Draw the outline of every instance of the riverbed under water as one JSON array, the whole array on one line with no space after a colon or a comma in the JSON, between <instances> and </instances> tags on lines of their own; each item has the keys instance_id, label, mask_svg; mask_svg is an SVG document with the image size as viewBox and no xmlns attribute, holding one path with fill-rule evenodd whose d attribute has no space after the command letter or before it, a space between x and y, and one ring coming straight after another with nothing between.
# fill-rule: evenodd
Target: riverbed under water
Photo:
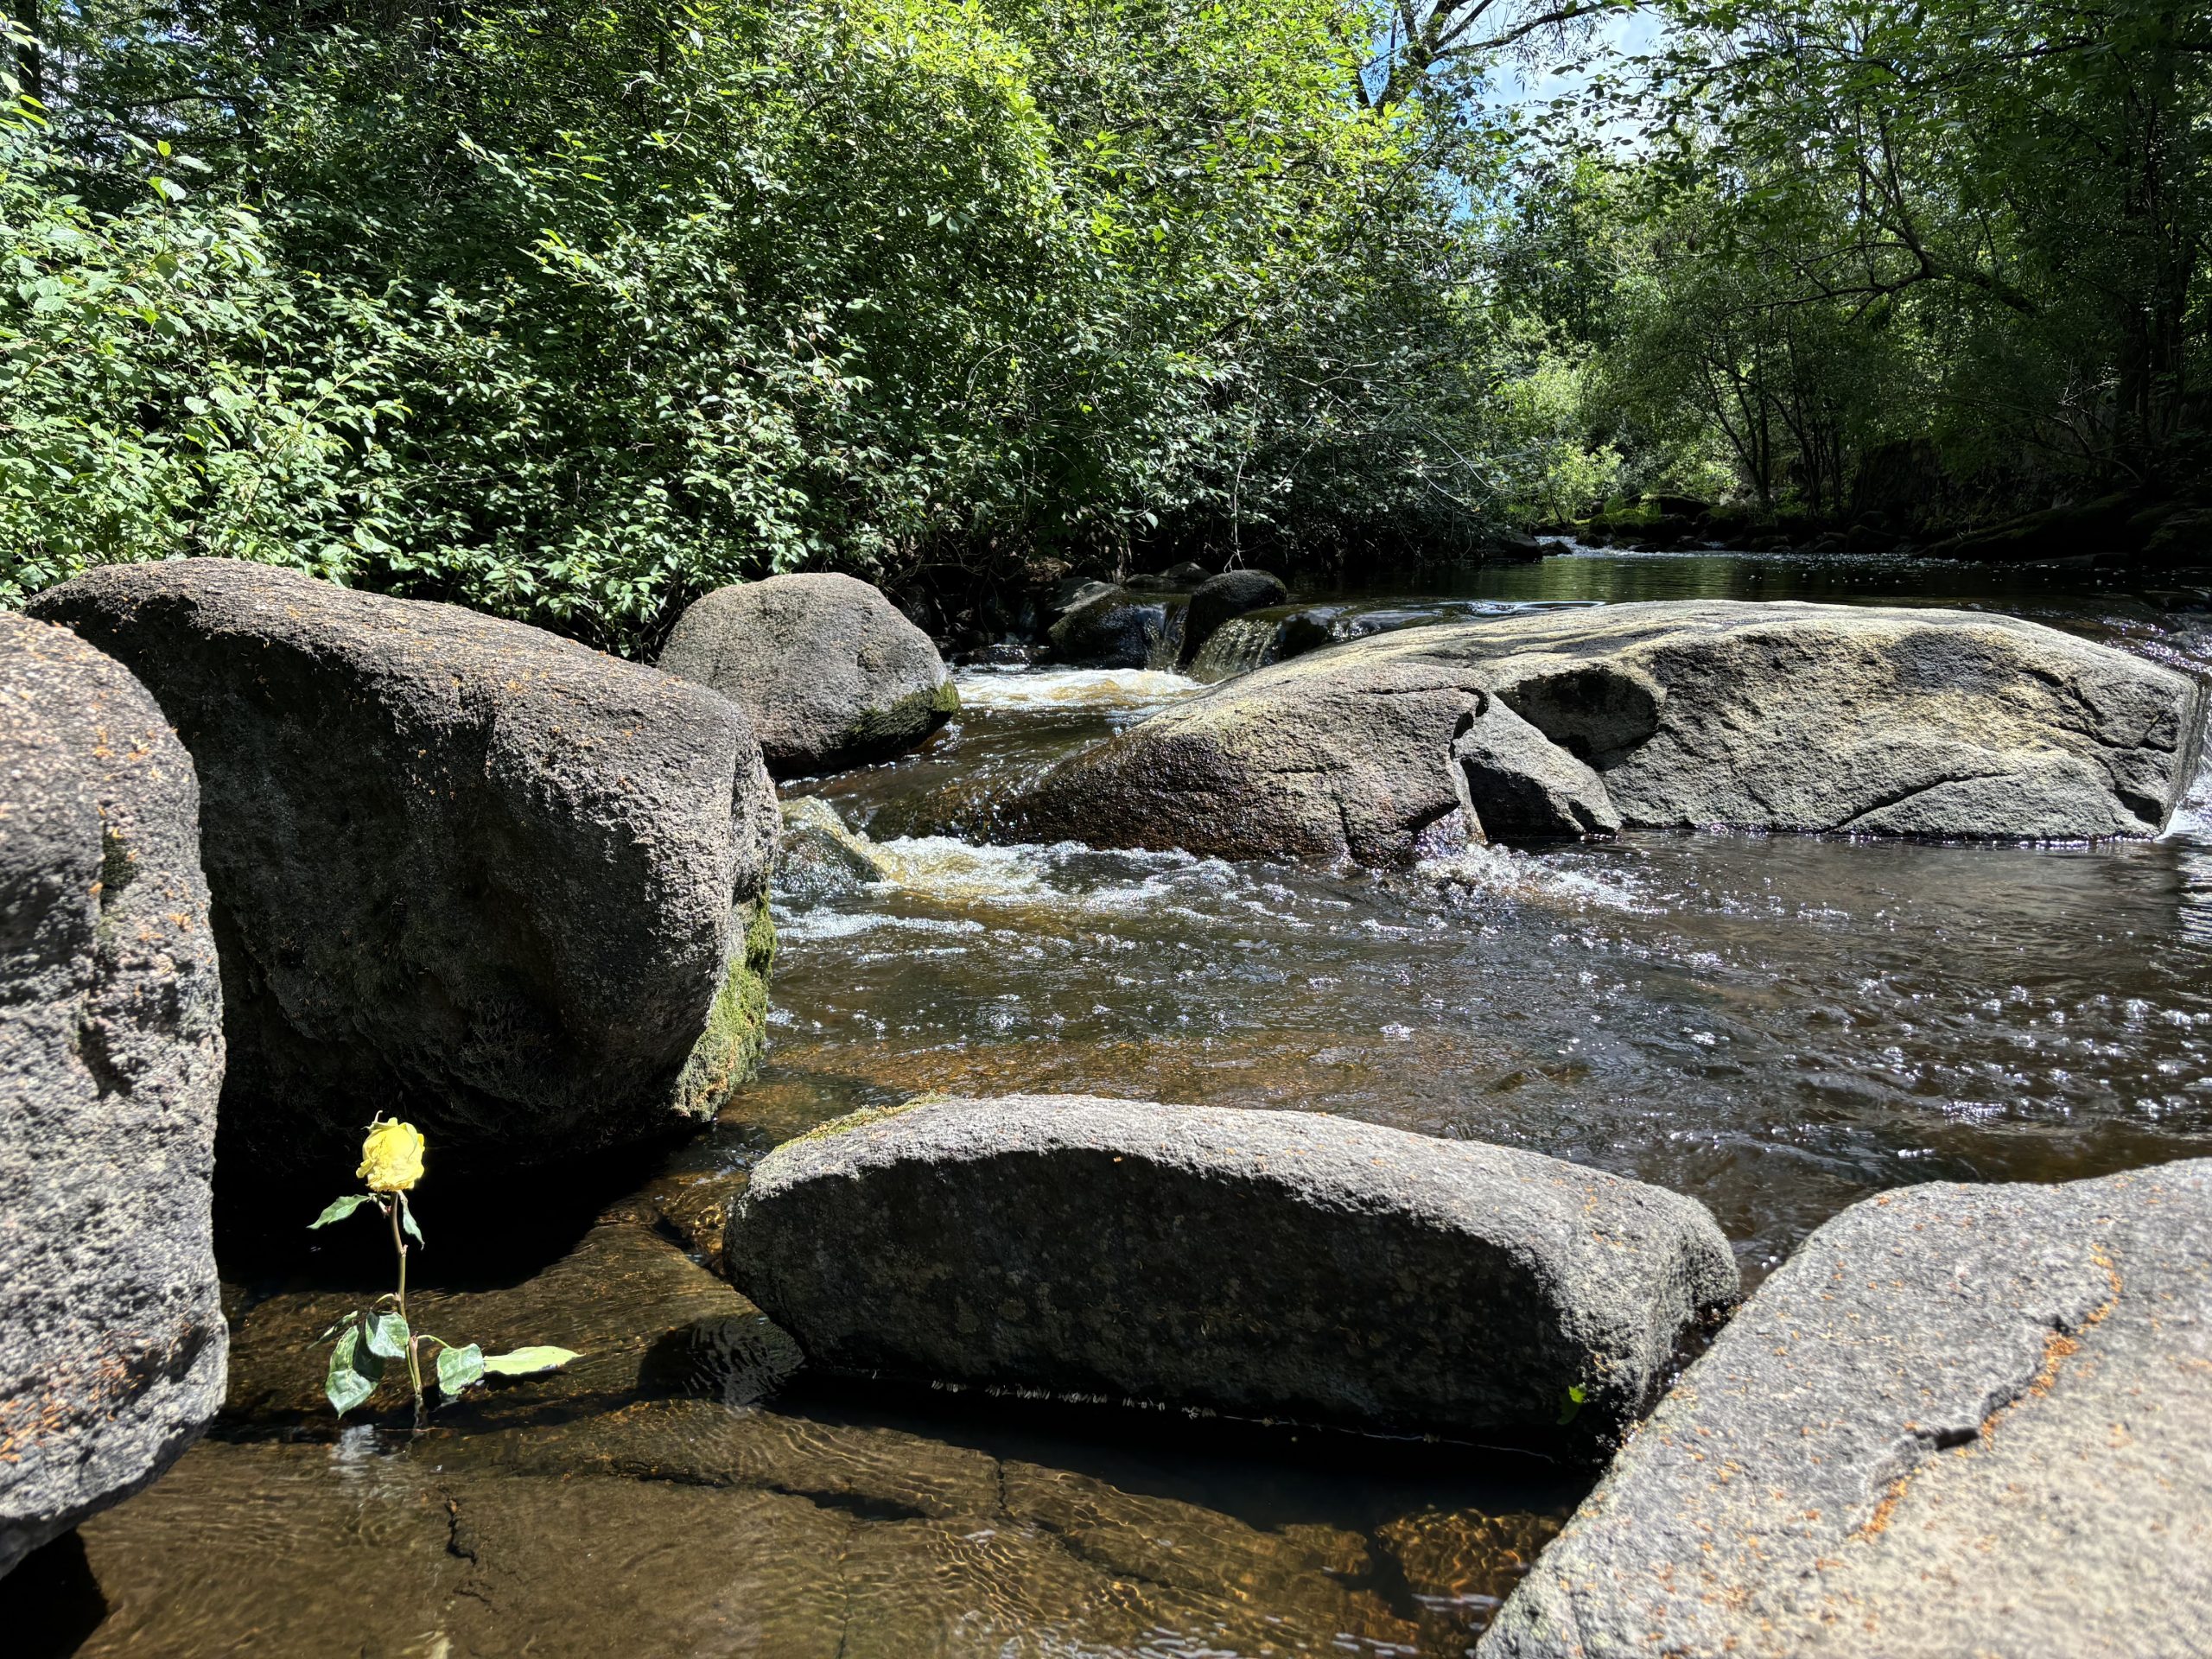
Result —
<instances>
[{"instance_id":1,"label":"riverbed under water","mask_svg":"<svg viewBox=\"0 0 2212 1659\"><path fill-rule=\"evenodd\" d=\"M547 1226L461 1271L425 1253L418 1325L584 1350L568 1374L474 1397L410 1446L395 1397L338 1431L320 1406L313 1336L379 1279L375 1251L334 1243L292 1272L259 1247L231 1250L233 1380L225 1421L161 1483L0 1580L0 1612L41 1651L187 1656L224 1653L940 1655L1463 1654L1590 1478L1506 1452L1193 1422L1173 1414L1067 1412L985 1397L830 1389L809 1381L787 1342L702 1266L747 1166L773 1143L838 1113L929 1090L1077 1090L1160 1101L1337 1112L1419 1132L1519 1145L1676 1188L1713 1208L1754 1283L1825 1218L1867 1194L1922 1180L2060 1180L2212 1152L2212 821L2202 782L2162 840L2095 848L1929 845L1797 836L1649 834L1538 849L1484 849L1409 871L1367 873L1054 847L988 847L925 833L938 791L1010 779L1200 688L1159 672L965 671L963 715L918 756L786 791L821 793L880 842L887 882L784 909L769 1064L710 1135L590 1198L549 1197ZM2201 673L2212 671L2208 596L2071 567L1998 569L1885 558L1580 553L1469 571L1426 594L1306 595L1338 631L1547 605L1701 597L1954 604L2019 613ZM424 1224L461 1201L425 1186Z\"/></svg>"}]
</instances>

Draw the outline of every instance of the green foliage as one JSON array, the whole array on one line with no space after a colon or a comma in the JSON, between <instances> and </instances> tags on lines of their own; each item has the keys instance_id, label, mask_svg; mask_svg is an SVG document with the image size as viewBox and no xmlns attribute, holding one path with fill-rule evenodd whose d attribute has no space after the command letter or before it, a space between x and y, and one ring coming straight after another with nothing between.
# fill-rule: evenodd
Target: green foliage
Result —
<instances>
[{"instance_id":1,"label":"green foliage","mask_svg":"<svg viewBox=\"0 0 2212 1659\"><path fill-rule=\"evenodd\" d=\"M310 1230L319 1229L350 1216L363 1205L378 1202L372 1194L357 1193L346 1195L333 1201L309 1226Z\"/></svg>"},{"instance_id":2,"label":"green foliage","mask_svg":"<svg viewBox=\"0 0 2212 1659\"><path fill-rule=\"evenodd\" d=\"M2166 0L1666 0L1663 47L1598 81L1588 120L1496 109L1484 76L1503 56L1567 48L1611 0L698 0L661 9L600 0L486 0L469 9L346 0L304 10L250 0L48 0L36 49L15 40L0 137L0 601L107 559L224 553L529 619L628 652L649 652L681 606L709 586L808 565L944 588L1046 555L1104 563L1181 548L1284 563L1468 546L1498 516L1560 518L1640 491L1738 494L1774 511L1841 512L1866 455L1909 440L2012 492L2186 480L2204 454L2212 40Z\"/></svg>"},{"instance_id":3,"label":"green foliage","mask_svg":"<svg viewBox=\"0 0 2212 1659\"><path fill-rule=\"evenodd\" d=\"M480 1382L485 1372L485 1358L479 1345L471 1344L463 1348L441 1344L436 1359L436 1376L442 1392L449 1398L457 1396L467 1389Z\"/></svg>"},{"instance_id":4,"label":"green foliage","mask_svg":"<svg viewBox=\"0 0 2212 1659\"><path fill-rule=\"evenodd\" d=\"M337 579L467 602L640 652L700 589L796 566L833 564L896 582L918 569L1058 553L1105 558L1162 538L1326 551L1364 536L1451 542L1500 510L1484 454L1489 373L1460 191L1491 163L1494 142L1409 101L1384 110L1356 95L1370 18L1359 0L877 0L785 6L713 0L656 10L582 0L448 10L336 5L303 15L235 0L146 11L111 0L50 19L74 98L15 135L7 226L44 280L102 296L143 290L169 258L151 322L126 298L36 311L22 427L54 464L25 474L42 493L0 528L0 575L26 591L98 559L208 550L306 564ZM157 133L203 160L188 197L143 190L131 158Z\"/></svg>"},{"instance_id":5,"label":"green foliage","mask_svg":"<svg viewBox=\"0 0 2212 1659\"><path fill-rule=\"evenodd\" d=\"M1859 457L1898 439L1935 439L1956 472L2044 490L2185 482L2203 452L2202 379L2212 326L2203 257L2212 223L2212 41L2191 41L2187 11L2159 0L1880 0L1870 5L1827 0L1676 1L1674 42L1635 90L1651 122L1637 226L1644 258L1625 289L1617 386L1624 404L1658 424L1691 410L1725 435L1746 483L1764 502L1788 494L1818 512L1840 509Z\"/></svg>"},{"instance_id":6,"label":"green foliage","mask_svg":"<svg viewBox=\"0 0 2212 1659\"><path fill-rule=\"evenodd\" d=\"M403 1361L414 1400L416 1430L425 1427L427 1408L423 1372L426 1354L435 1352L435 1378L442 1393L450 1400L491 1373L519 1377L550 1372L581 1356L552 1345L527 1347L487 1359L474 1343L462 1347L410 1326L407 1311L407 1235L422 1243L405 1188L422 1178L425 1150L423 1139L411 1125L378 1116L371 1124L363 1147L362 1174L376 1185L372 1192L345 1196L327 1205L309 1228L319 1229L371 1205L389 1226L397 1267L397 1288L368 1311L352 1311L318 1339L336 1343L326 1370L325 1394L339 1416L370 1400L381 1379L385 1361Z\"/></svg>"},{"instance_id":7,"label":"green foliage","mask_svg":"<svg viewBox=\"0 0 2212 1659\"><path fill-rule=\"evenodd\" d=\"M200 198L177 178L199 179L189 161L162 146L143 151L141 194L120 210L96 210L73 190L68 173L35 123L0 125L0 601L10 602L105 558L205 554L253 558L340 575L380 550L388 497L377 438L398 406L370 389L381 377L375 349L354 327L359 308L311 279L280 272L271 262L263 221L238 201Z\"/></svg>"},{"instance_id":8,"label":"green foliage","mask_svg":"<svg viewBox=\"0 0 2212 1659\"><path fill-rule=\"evenodd\" d=\"M1569 1386L1562 1401L1557 1420L1559 1426L1565 1427L1573 1421L1588 1398L1587 1390L1580 1383Z\"/></svg>"},{"instance_id":9,"label":"green foliage","mask_svg":"<svg viewBox=\"0 0 2212 1659\"><path fill-rule=\"evenodd\" d=\"M382 1376L383 1362L366 1344L359 1321L349 1320L339 1334L326 1373L326 1392L334 1411L340 1415L366 1402L373 1393Z\"/></svg>"}]
</instances>

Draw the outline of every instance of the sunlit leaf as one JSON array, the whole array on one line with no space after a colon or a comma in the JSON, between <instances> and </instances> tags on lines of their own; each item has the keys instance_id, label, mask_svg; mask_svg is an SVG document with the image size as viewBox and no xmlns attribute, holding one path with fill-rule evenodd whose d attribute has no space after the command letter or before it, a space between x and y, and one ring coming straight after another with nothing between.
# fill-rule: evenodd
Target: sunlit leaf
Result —
<instances>
[{"instance_id":1,"label":"sunlit leaf","mask_svg":"<svg viewBox=\"0 0 2212 1659\"><path fill-rule=\"evenodd\" d=\"M351 1326L340 1335L333 1354L326 1376L326 1395L339 1415L365 1402L372 1395L382 1374L383 1362L363 1344L359 1325Z\"/></svg>"},{"instance_id":2,"label":"sunlit leaf","mask_svg":"<svg viewBox=\"0 0 2212 1659\"><path fill-rule=\"evenodd\" d=\"M334 1201L315 1221L309 1224L309 1230L317 1229L345 1218L362 1205L374 1201L369 1194L353 1194Z\"/></svg>"},{"instance_id":3,"label":"sunlit leaf","mask_svg":"<svg viewBox=\"0 0 2212 1659\"><path fill-rule=\"evenodd\" d=\"M540 1345L522 1348L503 1354L482 1358L482 1369L487 1374L505 1376L525 1376L539 1374L557 1370L581 1356L577 1352L556 1346Z\"/></svg>"},{"instance_id":4,"label":"sunlit leaf","mask_svg":"<svg viewBox=\"0 0 2212 1659\"><path fill-rule=\"evenodd\" d=\"M404 1357L410 1333L406 1320L396 1312L372 1315L366 1323L364 1339L370 1352L382 1358L398 1359Z\"/></svg>"},{"instance_id":5,"label":"sunlit leaf","mask_svg":"<svg viewBox=\"0 0 2212 1659\"><path fill-rule=\"evenodd\" d=\"M436 1364L437 1380L442 1391L449 1397L481 1381L486 1370L486 1359L479 1345L472 1344L461 1348L444 1346L439 1351Z\"/></svg>"}]
</instances>

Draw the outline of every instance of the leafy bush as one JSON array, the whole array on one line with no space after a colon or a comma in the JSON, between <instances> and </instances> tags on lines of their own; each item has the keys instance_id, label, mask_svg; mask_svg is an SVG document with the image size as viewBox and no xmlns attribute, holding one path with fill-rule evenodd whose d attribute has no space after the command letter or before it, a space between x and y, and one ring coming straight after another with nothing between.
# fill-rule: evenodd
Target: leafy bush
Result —
<instances>
[{"instance_id":1,"label":"leafy bush","mask_svg":"<svg viewBox=\"0 0 2212 1659\"><path fill-rule=\"evenodd\" d=\"M1289 559L1377 536L1444 543L1501 511L1480 452L1489 381L1479 315L1457 297L1471 242L1450 170L1462 139L1415 107L1368 109L1355 94L1365 12L1345 0L876 0L791 5L702 0L670 12L588 0L543 0L462 10L336 5L314 13L84 14L67 108L49 137L19 131L10 238L41 238L41 279L122 291L177 243L176 325L76 308L39 312L40 425L132 456L45 474L52 530L10 518L0 568L22 589L92 559L206 550L310 564L338 577L530 618L626 652L649 650L684 602L708 586L802 565L836 565L888 582L1055 554L1110 563L1147 542L1193 541L1233 554L1253 535ZM185 111L175 144L213 159L207 195L130 201L117 136L146 137ZM72 170L78 202L41 205Z\"/></svg>"}]
</instances>

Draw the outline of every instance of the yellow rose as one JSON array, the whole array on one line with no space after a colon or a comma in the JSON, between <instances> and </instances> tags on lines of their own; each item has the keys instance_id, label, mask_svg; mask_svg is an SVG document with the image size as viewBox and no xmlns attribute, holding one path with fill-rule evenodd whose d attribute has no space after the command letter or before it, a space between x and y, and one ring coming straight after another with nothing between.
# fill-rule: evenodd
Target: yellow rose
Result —
<instances>
[{"instance_id":1,"label":"yellow rose","mask_svg":"<svg viewBox=\"0 0 2212 1659\"><path fill-rule=\"evenodd\" d=\"M423 1175L424 1139L410 1123L379 1119L372 1124L363 1144L363 1160L356 1173L365 1180L371 1190L377 1192L400 1192L410 1190Z\"/></svg>"}]
</instances>

